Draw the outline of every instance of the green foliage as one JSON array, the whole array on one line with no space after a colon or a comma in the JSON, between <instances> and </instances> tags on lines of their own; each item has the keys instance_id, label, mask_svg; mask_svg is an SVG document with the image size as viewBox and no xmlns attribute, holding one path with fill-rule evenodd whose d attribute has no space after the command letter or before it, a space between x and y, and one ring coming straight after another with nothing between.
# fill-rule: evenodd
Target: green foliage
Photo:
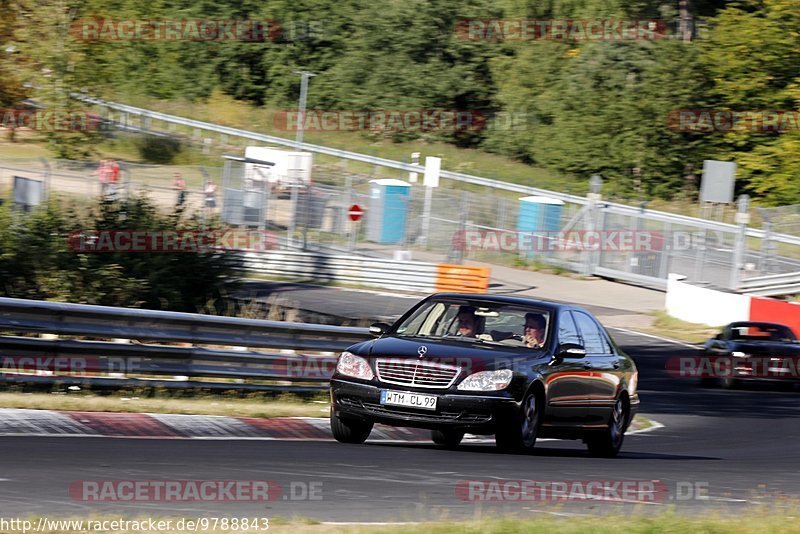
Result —
<instances>
[{"instance_id":1,"label":"green foliage","mask_svg":"<svg viewBox=\"0 0 800 534\"><path fill-rule=\"evenodd\" d=\"M33 2L27 7L0 1L4 21L0 28L0 39L18 44L18 68L4 68L15 76L0 76L0 101L16 98L20 82L27 82L47 106L68 107L67 91L83 90L124 100L128 97L203 100L223 94L270 108L295 109L299 90L298 68L314 72L307 101L310 109L345 110L471 110L496 119L487 130L459 132L371 132L366 135L405 140L416 137L482 148L557 171L585 177L598 172L606 178L607 192L621 196L658 197L695 196L703 159L737 160L742 189L770 203L799 202L797 132L774 134L743 132L730 134L675 131L667 125L670 114L682 109L795 110L799 105L800 14L796 0L695 0L684 2L661 0L401 0L366 2L359 0L234 0L142 3L137 0L58 0L54 4ZM466 39L456 30L463 19L661 19L670 29L666 39L636 41L495 41ZM87 40L65 30L71 23L93 17L115 20L269 20L268 39L263 42L234 41ZM62 156L85 157L97 140L86 133L50 135L54 147ZM676 33L679 16L708 21L699 38L685 43ZM149 161L169 161L178 149L145 139L139 149Z\"/></svg>"},{"instance_id":2,"label":"green foliage","mask_svg":"<svg viewBox=\"0 0 800 534\"><path fill-rule=\"evenodd\" d=\"M90 210L54 201L28 214L13 211L7 203L0 208L0 295L10 297L195 312L208 309L210 301L216 305L237 283L237 270L240 261L233 254L222 252L114 252L78 253L76 247L80 233L92 230L201 230L203 221L195 217L187 217L180 211L167 215L160 214L145 195L118 202L100 201ZM218 228L215 223L206 229Z\"/></svg>"},{"instance_id":3,"label":"green foliage","mask_svg":"<svg viewBox=\"0 0 800 534\"><path fill-rule=\"evenodd\" d=\"M735 110L782 111L800 110L800 74L796 68L800 59L800 11L795 0L747 0L736 3L722 11L719 15L708 42L703 45L704 66L714 79L712 95L722 108ZM800 157L798 156L800 125L795 124L792 130L778 134L745 129L724 136L724 151L739 164L738 174L747 184L746 191L763 199L765 204L800 203Z\"/></svg>"},{"instance_id":4,"label":"green foliage","mask_svg":"<svg viewBox=\"0 0 800 534\"><path fill-rule=\"evenodd\" d=\"M181 145L180 141L176 139L144 134L135 138L135 144L141 158L148 163L159 164L172 164L181 150Z\"/></svg>"}]
</instances>

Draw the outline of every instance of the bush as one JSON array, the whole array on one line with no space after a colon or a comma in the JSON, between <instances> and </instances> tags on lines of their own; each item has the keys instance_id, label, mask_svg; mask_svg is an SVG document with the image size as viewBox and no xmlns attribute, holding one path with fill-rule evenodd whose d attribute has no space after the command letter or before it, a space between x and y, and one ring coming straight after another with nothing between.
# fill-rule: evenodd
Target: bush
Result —
<instances>
[{"instance_id":1,"label":"bush","mask_svg":"<svg viewBox=\"0 0 800 534\"><path fill-rule=\"evenodd\" d=\"M187 217L180 211L165 215L158 212L150 200L144 195L119 202L101 201L88 211L54 201L28 214L15 212L7 204L0 207L0 295L10 297L192 312L221 310L224 298L238 285L240 260L236 255L224 252L126 252L78 253L70 245L70 237L82 231L134 229L151 230L200 230L202 222L196 217ZM207 229L217 229L217 223L209 225Z\"/></svg>"},{"instance_id":2,"label":"bush","mask_svg":"<svg viewBox=\"0 0 800 534\"><path fill-rule=\"evenodd\" d=\"M172 164L182 148L180 141L174 138L149 135L136 136L135 144L141 158L146 162L154 164Z\"/></svg>"}]
</instances>

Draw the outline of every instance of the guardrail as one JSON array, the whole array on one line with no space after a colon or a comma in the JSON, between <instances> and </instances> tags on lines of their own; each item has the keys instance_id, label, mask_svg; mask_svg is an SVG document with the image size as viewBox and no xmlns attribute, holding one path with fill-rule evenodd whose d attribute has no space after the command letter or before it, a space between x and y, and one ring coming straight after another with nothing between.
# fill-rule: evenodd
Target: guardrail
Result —
<instances>
[{"instance_id":1,"label":"guardrail","mask_svg":"<svg viewBox=\"0 0 800 534\"><path fill-rule=\"evenodd\" d=\"M187 388L199 387L216 389L286 391L321 391L334 370L336 354L350 345L371 338L366 328L330 326L229 317L4 298L0 299L0 377L0 381L14 383L49 383ZM280 350L256 351L263 348Z\"/></svg>"},{"instance_id":2,"label":"guardrail","mask_svg":"<svg viewBox=\"0 0 800 534\"><path fill-rule=\"evenodd\" d=\"M321 283L343 282L350 284L384 288L390 287L394 290L428 293L439 291L454 291L466 293L485 293L488 289L491 269L482 267L405 261L371 257L339 255L283 250L243 252L245 270L252 274L267 273L270 278L278 277L309 280Z\"/></svg>"},{"instance_id":3,"label":"guardrail","mask_svg":"<svg viewBox=\"0 0 800 534\"><path fill-rule=\"evenodd\" d=\"M754 277L741 280L739 288L739 292L755 296L763 296L768 297L795 294L800 294L800 272L787 273Z\"/></svg>"}]
</instances>

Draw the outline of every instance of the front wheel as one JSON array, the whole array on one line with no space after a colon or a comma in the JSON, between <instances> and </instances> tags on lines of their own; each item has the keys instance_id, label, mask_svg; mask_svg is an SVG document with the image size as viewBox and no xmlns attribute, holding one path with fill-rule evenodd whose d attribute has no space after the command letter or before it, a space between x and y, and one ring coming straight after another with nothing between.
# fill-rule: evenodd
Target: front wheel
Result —
<instances>
[{"instance_id":1,"label":"front wheel","mask_svg":"<svg viewBox=\"0 0 800 534\"><path fill-rule=\"evenodd\" d=\"M495 435L496 446L503 451L514 452L530 452L534 449L538 434L541 421L541 404L536 393L531 392L524 399L521 412L508 420L498 422L498 426Z\"/></svg>"},{"instance_id":2,"label":"front wheel","mask_svg":"<svg viewBox=\"0 0 800 534\"><path fill-rule=\"evenodd\" d=\"M364 442L369 436L373 427L373 423L369 423L353 420L344 420L340 419L331 412L330 422L333 435L336 440L342 443L360 444Z\"/></svg>"},{"instance_id":3,"label":"front wheel","mask_svg":"<svg viewBox=\"0 0 800 534\"><path fill-rule=\"evenodd\" d=\"M624 439L624 435L629 422L630 412L627 404L622 398L618 398L615 403L612 413L611 420L608 427L596 433L592 433L586 437L585 441L590 454L594 456L607 457L614 457L619 453Z\"/></svg>"},{"instance_id":4,"label":"front wheel","mask_svg":"<svg viewBox=\"0 0 800 534\"><path fill-rule=\"evenodd\" d=\"M433 430L431 434L433 442L438 445L444 446L448 448L454 448L458 446L464 437L464 432L449 430Z\"/></svg>"}]
</instances>

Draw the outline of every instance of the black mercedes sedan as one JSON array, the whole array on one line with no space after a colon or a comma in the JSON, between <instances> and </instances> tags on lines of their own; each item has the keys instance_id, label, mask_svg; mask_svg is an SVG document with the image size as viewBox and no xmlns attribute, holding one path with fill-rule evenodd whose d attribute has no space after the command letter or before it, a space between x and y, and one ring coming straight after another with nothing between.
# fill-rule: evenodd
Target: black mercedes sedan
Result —
<instances>
[{"instance_id":1,"label":"black mercedes sedan","mask_svg":"<svg viewBox=\"0 0 800 534\"><path fill-rule=\"evenodd\" d=\"M729 323L720 333L705 343L705 355L696 367L696 374L700 376L704 385L720 385L725 388L736 388L743 380L786 380L797 381L800 376L800 343L792 330L787 326L779 323L748 321Z\"/></svg>"},{"instance_id":2,"label":"black mercedes sedan","mask_svg":"<svg viewBox=\"0 0 800 534\"><path fill-rule=\"evenodd\" d=\"M431 429L433 442L447 447L457 447L465 433L494 435L497 448L508 451L531 451L539 437L583 439L592 455L615 456L621 448L626 430L638 408L637 370L633 360L623 353L592 314L578 307L518 297L441 293L426 297L392 325L376 323L370 329L377 339L352 345L340 355L331 383L331 426L334 437L343 443L362 443L368 438L374 423Z\"/></svg>"}]
</instances>

